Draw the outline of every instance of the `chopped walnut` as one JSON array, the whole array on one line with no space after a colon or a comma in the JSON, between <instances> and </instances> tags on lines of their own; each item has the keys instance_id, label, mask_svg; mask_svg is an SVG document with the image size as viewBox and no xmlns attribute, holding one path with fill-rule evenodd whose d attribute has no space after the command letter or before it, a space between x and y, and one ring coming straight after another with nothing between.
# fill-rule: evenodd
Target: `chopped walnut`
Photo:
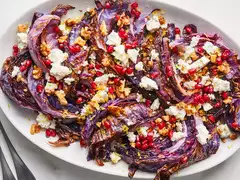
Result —
<instances>
[{"instance_id":1,"label":"chopped walnut","mask_svg":"<svg viewBox=\"0 0 240 180\"><path fill-rule=\"evenodd\" d=\"M162 119L165 121L169 121L170 117L169 115L164 115L166 116L162 116Z\"/></svg>"},{"instance_id":2,"label":"chopped walnut","mask_svg":"<svg viewBox=\"0 0 240 180\"><path fill-rule=\"evenodd\" d=\"M233 98L229 96L228 98L223 100L224 103L227 104L231 104L232 102L232 100Z\"/></svg>"},{"instance_id":3,"label":"chopped walnut","mask_svg":"<svg viewBox=\"0 0 240 180\"><path fill-rule=\"evenodd\" d=\"M65 23L67 27L68 25L69 27L73 26L78 22L74 19L68 18L70 19L67 19Z\"/></svg>"},{"instance_id":4,"label":"chopped walnut","mask_svg":"<svg viewBox=\"0 0 240 180\"><path fill-rule=\"evenodd\" d=\"M17 80L16 78L17 82L22 82L26 83L26 80L21 76L23 75L19 74L17 76Z\"/></svg>"},{"instance_id":5,"label":"chopped walnut","mask_svg":"<svg viewBox=\"0 0 240 180\"><path fill-rule=\"evenodd\" d=\"M59 44L60 43L64 43L67 39L69 37L65 36L60 36L58 39Z\"/></svg>"},{"instance_id":6,"label":"chopped walnut","mask_svg":"<svg viewBox=\"0 0 240 180\"><path fill-rule=\"evenodd\" d=\"M160 16L159 19L160 24L165 24L166 22L165 18L162 16Z\"/></svg>"},{"instance_id":7,"label":"chopped walnut","mask_svg":"<svg viewBox=\"0 0 240 180\"><path fill-rule=\"evenodd\" d=\"M195 52L190 55L190 56L193 61L197 60L198 58L199 60L199 56L195 53L197 52Z\"/></svg>"},{"instance_id":8,"label":"chopped walnut","mask_svg":"<svg viewBox=\"0 0 240 180\"><path fill-rule=\"evenodd\" d=\"M148 67L151 68L153 67L153 62L154 61L150 60L148 62Z\"/></svg>"},{"instance_id":9,"label":"chopped walnut","mask_svg":"<svg viewBox=\"0 0 240 180\"><path fill-rule=\"evenodd\" d=\"M169 131L169 130L164 127L163 129L159 130L158 131L159 134L163 136L167 136Z\"/></svg>"},{"instance_id":10,"label":"chopped walnut","mask_svg":"<svg viewBox=\"0 0 240 180\"><path fill-rule=\"evenodd\" d=\"M39 79L41 78L43 73L42 69L36 66L35 65L32 73L33 74L33 78L38 80Z\"/></svg>"},{"instance_id":11,"label":"chopped walnut","mask_svg":"<svg viewBox=\"0 0 240 180\"><path fill-rule=\"evenodd\" d=\"M230 67L228 63L227 62L223 62L223 64L218 66L218 69L219 71L225 73L223 74L228 74L230 71Z\"/></svg>"},{"instance_id":12,"label":"chopped walnut","mask_svg":"<svg viewBox=\"0 0 240 180\"><path fill-rule=\"evenodd\" d=\"M122 114L124 114L124 109L118 106L108 106L108 108L107 108L109 112L117 117L118 117Z\"/></svg>"},{"instance_id":13,"label":"chopped walnut","mask_svg":"<svg viewBox=\"0 0 240 180\"><path fill-rule=\"evenodd\" d=\"M215 63L217 58L217 56L218 55L214 54L210 56L210 61L213 63Z\"/></svg>"},{"instance_id":14,"label":"chopped walnut","mask_svg":"<svg viewBox=\"0 0 240 180\"><path fill-rule=\"evenodd\" d=\"M233 133L228 137L232 140L236 140L238 137L238 135L234 133Z\"/></svg>"},{"instance_id":15,"label":"chopped walnut","mask_svg":"<svg viewBox=\"0 0 240 180\"><path fill-rule=\"evenodd\" d=\"M30 130L30 134L32 135L36 134L40 132L41 128L38 124L32 124Z\"/></svg>"},{"instance_id":16,"label":"chopped walnut","mask_svg":"<svg viewBox=\"0 0 240 180\"><path fill-rule=\"evenodd\" d=\"M28 29L28 24L19 24L18 27L18 32L21 33L26 33Z\"/></svg>"},{"instance_id":17,"label":"chopped walnut","mask_svg":"<svg viewBox=\"0 0 240 180\"><path fill-rule=\"evenodd\" d=\"M108 35L108 33L105 21L103 21L100 26L100 30L103 37L104 36Z\"/></svg>"},{"instance_id":18,"label":"chopped walnut","mask_svg":"<svg viewBox=\"0 0 240 180\"><path fill-rule=\"evenodd\" d=\"M81 30L81 36L85 39L87 40L90 39L92 33L89 28L90 27L83 27Z\"/></svg>"},{"instance_id":19,"label":"chopped walnut","mask_svg":"<svg viewBox=\"0 0 240 180\"><path fill-rule=\"evenodd\" d=\"M50 50L51 50L49 46L48 46L45 42L41 44L40 47L40 51L42 55L46 57L47 56L50 54Z\"/></svg>"},{"instance_id":20,"label":"chopped walnut","mask_svg":"<svg viewBox=\"0 0 240 180\"><path fill-rule=\"evenodd\" d=\"M161 121L162 123L162 119L161 118L157 118L155 121L156 124L160 123Z\"/></svg>"},{"instance_id":21,"label":"chopped walnut","mask_svg":"<svg viewBox=\"0 0 240 180\"><path fill-rule=\"evenodd\" d=\"M62 90L58 90L60 91L56 91L55 94L57 97L61 105L67 105L68 103L65 97L66 95L64 91Z\"/></svg>"},{"instance_id":22,"label":"chopped walnut","mask_svg":"<svg viewBox=\"0 0 240 180\"><path fill-rule=\"evenodd\" d=\"M124 94L126 97L130 95L129 94L131 93L131 88L125 88L124 90Z\"/></svg>"},{"instance_id":23,"label":"chopped walnut","mask_svg":"<svg viewBox=\"0 0 240 180\"><path fill-rule=\"evenodd\" d=\"M73 44L77 44L81 46L81 47L85 46L86 42L85 40L80 37L79 37L74 41L76 42Z\"/></svg>"},{"instance_id":24,"label":"chopped walnut","mask_svg":"<svg viewBox=\"0 0 240 180\"><path fill-rule=\"evenodd\" d=\"M102 60L102 64L106 67L110 66L110 62L111 62L110 58L106 56L106 58L105 56Z\"/></svg>"},{"instance_id":25,"label":"chopped walnut","mask_svg":"<svg viewBox=\"0 0 240 180\"><path fill-rule=\"evenodd\" d=\"M125 15L125 13L123 13L120 17L118 21L117 22L117 26L121 27L125 26L130 25L130 17Z\"/></svg>"}]
</instances>

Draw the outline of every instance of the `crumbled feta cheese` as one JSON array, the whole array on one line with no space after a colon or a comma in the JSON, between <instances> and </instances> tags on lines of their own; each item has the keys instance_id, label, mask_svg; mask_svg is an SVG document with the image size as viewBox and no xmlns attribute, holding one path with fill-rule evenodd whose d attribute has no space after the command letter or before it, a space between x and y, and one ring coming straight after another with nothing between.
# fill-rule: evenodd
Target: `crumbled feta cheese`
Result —
<instances>
[{"instance_id":1,"label":"crumbled feta cheese","mask_svg":"<svg viewBox=\"0 0 240 180\"><path fill-rule=\"evenodd\" d=\"M121 62L124 66L128 66L129 62L129 60L128 56L125 52L125 46L123 45L119 45L115 47L114 48L114 52L112 54L115 58Z\"/></svg>"},{"instance_id":2,"label":"crumbled feta cheese","mask_svg":"<svg viewBox=\"0 0 240 180\"><path fill-rule=\"evenodd\" d=\"M214 107L209 103L205 103L201 106L203 106L204 111L206 111L206 112L212 109Z\"/></svg>"},{"instance_id":3,"label":"crumbled feta cheese","mask_svg":"<svg viewBox=\"0 0 240 180\"><path fill-rule=\"evenodd\" d=\"M109 45L115 45L116 46L121 44L121 39L119 35L117 35L119 34L114 31L113 31L108 35L106 44Z\"/></svg>"},{"instance_id":4,"label":"crumbled feta cheese","mask_svg":"<svg viewBox=\"0 0 240 180\"><path fill-rule=\"evenodd\" d=\"M21 50L27 47L27 40L28 38L27 33L17 33L17 38L18 48Z\"/></svg>"},{"instance_id":5,"label":"crumbled feta cheese","mask_svg":"<svg viewBox=\"0 0 240 180\"><path fill-rule=\"evenodd\" d=\"M133 49L129 49L127 52L128 55L130 59L133 63L136 63L137 62L137 58L139 54L139 50Z\"/></svg>"},{"instance_id":6,"label":"crumbled feta cheese","mask_svg":"<svg viewBox=\"0 0 240 180\"><path fill-rule=\"evenodd\" d=\"M217 129L218 132L221 138L228 138L231 134L229 127L228 128L227 124L222 124L218 126Z\"/></svg>"},{"instance_id":7,"label":"crumbled feta cheese","mask_svg":"<svg viewBox=\"0 0 240 180\"><path fill-rule=\"evenodd\" d=\"M13 78L17 76L18 74L19 72L20 74L20 68L16 66L14 66L13 69L11 76Z\"/></svg>"},{"instance_id":8,"label":"crumbled feta cheese","mask_svg":"<svg viewBox=\"0 0 240 180\"><path fill-rule=\"evenodd\" d=\"M158 60L159 58L159 54L154 48L151 52L151 60Z\"/></svg>"},{"instance_id":9,"label":"crumbled feta cheese","mask_svg":"<svg viewBox=\"0 0 240 180\"><path fill-rule=\"evenodd\" d=\"M50 51L50 55L49 53L48 57L51 61L53 64L60 64L66 60L68 56L68 55L69 54L65 53L59 49L53 49Z\"/></svg>"},{"instance_id":10,"label":"crumbled feta cheese","mask_svg":"<svg viewBox=\"0 0 240 180\"><path fill-rule=\"evenodd\" d=\"M197 70L201 69L207 65L210 61L210 59L209 59L205 56L203 56L203 57L199 59L190 65L190 68L193 69L199 69Z\"/></svg>"},{"instance_id":11,"label":"crumbled feta cheese","mask_svg":"<svg viewBox=\"0 0 240 180\"><path fill-rule=\"evenodd\" d=\"M190 44L190 47L195 47L198 43L199 41L199 37L193 37Z\"/></svg>"},{"instance_id":12,"label":"crumbled feta cheese","mask_svg":"<svg viewBox=\"0 0 240 180\"><path fill-rule=\"evenodd\" d=\"M109 78L108 74L105 74L101 76L96 78L94 81L96 84L107 84L107 83L109 79Z\"/></svg>"},{"instance_id":13,"label":"crumbled feta cheese","mask_svg":"<svg viewBox=\"0 0 240 180\"><path fill-rule=\"evenodd\" d=\"M108 101L108 89L104 89L106 90L99 90L94 96L91 101L98 103L104 103Z\"/></svg>"},{"instance_id":14,"label":"crumbled feta cheese","mask_svg":"<svg viewBox=\"0 0 240 180\"><path fill-rule=\"evenodd\" d=\"M142 71L144 69L143 64L143 62L139 62L135 65L135 69L138 71Z\"/></svg>"},{"instance_id":15,"label":"crumbled feta cheese","mask_svg":"<svg viewBox=\"0 0 240 180\"><path fill-rule=\"evenodd\" d=\"M74 78L65 78L64 81L67 85L71 85L71 83L75 81Z\"/></svg>"},{"instance_id":16,"label":"crumbled feta cheese","mask_svg":"<svg viewBox=\"0 0 240 180\"><path fill-rule=\"evenodd\" d=\"M145 137L147 136L148 132L147 131L149 128L145 126L143 128L142 126L139 130L139 133Z\"/></svg>"},{"instance_id":17,"label":"crumbled feta cheese","mask_svg":"<svg viewBox=\"0 0 240 180\"><path fill-rule=\"evenodd\" d=\"M184 109L180 109L175 106L171 106L167 109L165 109L166 114L171 116L175 116L177 119L184 120L185 114L186 116L186 111Z\"/></svg>"},{"instance_id":18,"label":"crumbled feta cheese","mask_svg":"<svg viewBox=\"0 0 240 180\"><path fill-rule=\"evenodd\" d=\"M195 49L194 48L190 46L186 46L185 48L184 59L188 59L186 58L190 57L191 54L195 52Z\"/></svg>"},{"instance_id":19,"label":"crumbled feta cheese","mask_svg":"<svg viewBox=\"0 0 240 180\"><path fill-rule=\"evenodd\" d=\"M92 61L96 60L96 56L95 53L92 53L89 57L89 59L94 60Z\"/></svg>"},{"instance_id":20,"label":"crumbled feta cheese","mask_svg":"<svg viewBox=\"0 0 240 180\"><path fill-rule=\"evenodd\" d=\"M230 84L230 82L226 80L224 80L214 77L213 82L212 80L212 84L214 88L214 92L220 92L227 91L231 91Z\"/></svg>"},{"instance_id":21,"label":"crumbled feta cheese","mask_svg":"<svg viewBox=\"0 0 240 180\"><path fill-rule=\"evenodd\" d=\"M160 102L158 98L156 99L155 99L150 107L151 109L155 111L156 110L158 110L160 106Z\"/></svg>"},{"instance_id":22,"label":"crumbled feta cheese","mask_svg":"<svg viewBox=\"0 0 240 180\"><path fill-rule=\"evenodd\" d=\"M129 143L130 142L135 142L136 138L136 134L135 136L134 132L129 132L127 136L128 136Z\"/></svg>"},{"instance_id":23,"label":"crumbled feta cheese","mask_svg":"<svg viewBox=\"0 0 240 180\"><path fill-rule=\"evenodd\" d=\"M202 78L200 84L205 85L208 80L210 80L210 76L208 75L204 76L202 76Z\"/></svg>"},{"instance_id":24,"label":"crumbled feta cheese","mask_svg":"<svg viewBox=\"0 0 240 180\"><path fill-rule=\"evenodd\" d=\"M45 92L48 93L53 93L58 87L58 85L54 83L51 83L47 82L45 88Z\"/></svg>"},{"instance_id":25,"label":"crumbled feta cheese","mask_svg":"<svg viewBox=\"0 0 240 180\"><path fill-rule=\"evenodd\" d=\"M184 82L183 85L183 86L189 90L191 90L195 89L195 85L198 84L194 81L186 81L188 82Z\"/></svg>"},{"instance_id":26,"label":"crumbled feta cheese","mask_svg":"<svg viewBox=\"0 0 240 180\"><path fill-rule=\"evenodd\" d=\"M47 116L40 112L39 113L39 114L36 119L37 122L39 126L43 127L41 128L46 128L46 129L50 127L51 123Z\"/></svg>"},{"instance_id":27,"label":"crumbled feta cheese","mask_svg":"<svg viewBox=\"0 0 240 180\"><path fill-rule=\"evenodd\" d=\"M177 141L181 139L186 137L186 135L184 133L180 132L174 132L172 138L171 136L171 141Z\"/></svg>"},{"instance_id":28,"label":"crumbled feta cheese","mask_svg":"<svg viewBox=\"0 0 240 180\"><path fill-rule=\"evenodd\" d=\"M151 79L146 76L145 76L141 78L141 81L139 85L141 86L139 87L145 88L145 89L150 91L151 90L158 90L158 87L155 81Z\"/></svg>"},{"instance_id":29,"label":"crumbled feta cheese","mask_svg":"<svg viewBox=\"0 0 240 180\"><path fill-rule=\"evenodd\" d=\"M177 69L179 69L183 74L187 74L190 68L190 65L188 63L181 59L178 60Z\"/></svg>"},{"instance_id":30,"label":"crumbled feta cheese","mask_svg":"<svg viewBox=\"0 0 240 180\"><path fill-rule=\"evenodd\" d=\"M61 23L59 26L59 28L62 32L62 34L66 36L67 35L70 33L70 30L67 28L65 23Z\"/></svg>"},{"instance_id":31,"label":"crumbled feta cheese","mask_svg":"<svg viewBox=\"0 0 240 180\"><path fill-rule=\"evenodd\" d=\"M197 139L198 140L200 144L205 145L203 144L207 144L207 141L209 137L209 132L206 127L202 124L198 125L196 127L198 134L196 135Z\"/></svg>"},{"instance_id":32,"label":"crumbled feta cheese","mask_svg":"<svg viewBox=\"0 0 240 180\"><path fill-rule=\"evenodd\" d=\"M85 67L89 64L88 61L84 61L82 64L83 67Z\"/></svg>"},{"instance_id":33,"label":"crumbled feta cheese","mask_svg":"<svg viewBox=\"0 0 240 180\"><path fill-rule=\"evenodd\" d=\"M157 30L161 27L161 24L160 24L158 16L154 16L152 17L147 21L146 26L147 30L151 32L155 32Z\"/></svg>"},{"instance_id":34,"label":"crumbled feta cheese","mask_svg":"<svg viewBox=\"0 0 240 180\"><path fill-rule=\"evenodd\" d=\"M177 132L182 132L183 130L183 128L182 123L178 122L176 124L176 128Z\"/></svg>"},{"instance_id":35,"label":"crumbled feta cheese","mask_svg":"<svg viewBox=\"0 0 240 180\"><path fill-rule=\"evenodd\" d=\"M65 66L63 66L60 64L52 64L52 67L50 71L50 74L56 78L57 80L61 80L62 79L68 75L72 73L72 70Z\"/></svg>"},{"instance_id":36,"label":"crumbled feta cheese","mask_svg":"<svg viewBox=\"0 0 240 180\"><path fill-rule=\"evenodd\" d=\"M118 163L121 159L121 157L118 153L114 152L113 151L110 155L111 160L114 164Z\"/></svg>"},{"instance_id":37,"label":"crumbled feta cheese","mask_svg":"<svg viewBox=\"0 0 240 180\"><path fill-rule=\"evenodd\" d=\"M203 47L204 50L210 55L214 53L215 53L218 48L219 47L215 46L210 42L206 42Z\"/></svg>"},{"instance_id":38,"label":"crumbled feta cheese","mask_svg":"<svg viewBox=\"0 0 240 180\"><path fill-rule=\"evenodd\" d=\"M210 94L208 95L211 100L215 100L216 98L214 94Z\"/></svg>"},{"instance_id":39,"label":"crumbled feta cheese","mask_svg":"<svg viewBox=\"0 0 240 180\"><path fill-rule=\"evenodd\" d=\"M137 96L136 101L139 102L145 102L146 100L147 99L143 98L142 94L137 93Z\"/></svg>"},{"instance_id":40,"label":"crumbled feta cheese","mask_svg":"<svg viewBox=\"0 0 240 180\"><path fill-rule=\"evenodd\" d=\"M167 29L168 28L168 24L166 22L165 24L161 24L161 28L163 29Z\"/></svg>"}]
</instances>

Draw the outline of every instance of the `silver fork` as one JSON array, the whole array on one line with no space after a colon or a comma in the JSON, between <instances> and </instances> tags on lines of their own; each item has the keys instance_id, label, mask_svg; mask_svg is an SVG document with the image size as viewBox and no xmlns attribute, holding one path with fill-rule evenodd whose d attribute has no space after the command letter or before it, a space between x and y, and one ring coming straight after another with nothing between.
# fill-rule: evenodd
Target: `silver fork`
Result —
<instances>
[{"instance_id":1,"label":"silver fork","mask_svg":"<svg viewBox=\"0 0 240 180\"><path fill-rule=\"evenodd\" d=\"M2 168L2 172L3 178L5 180L16 180L12 172L11 171L11 170L8 165L3 153L1 147L0 148L0 159Z\"/></svg>"},{"instance_id":2,"label":"silver fork","mask_svg":"<svg viewBox=\"0 0 240 180\"><path fill-rule=\"evenodd\" d=\"M22 160L16 151L8 137L5 131L1 122L0 120L0 129L7 144L9 149L12 156L12 157L15 167L18 179L19 180L36 180L36 179L32 173L28 168L24 162ZM10 169L9 166L7 169L6 164L2 169L7 171L2 173L4 174L8 174ZM1 150L1 156L3 159L1 158L1 159L3 162L4 165L4 159L5 159ZM14 175L13 177L14 179L8 179L6 178L6 180L15 180ZM5 180L5 178L3 178L4 180ZM9 167L9 171L8 169Z\"/></svg>"}]
</instances>

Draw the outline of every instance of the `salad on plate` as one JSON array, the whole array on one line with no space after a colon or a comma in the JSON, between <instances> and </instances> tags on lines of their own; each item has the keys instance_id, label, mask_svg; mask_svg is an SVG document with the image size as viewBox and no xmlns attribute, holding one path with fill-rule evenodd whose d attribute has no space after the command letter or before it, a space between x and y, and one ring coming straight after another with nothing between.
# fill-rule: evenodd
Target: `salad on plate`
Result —
<instances>
[{"instance_id":1,"label":"salad on plate","mask_svg":"<svg viewBox=\"0 0 240 180\"><path fill-rule=\"evenodd\" d=\"M182 29L175 24L167 21L164 17L165 10L159 9L146 9L139 7L138 3L125 0L116 1L112 0L104 1L95 0L96 6L80 12L70 5L58 5L50 12L35 12L31 23L19 24L17 28L16 43L13 47L13 54L7 58L3 65L0 78L0 86L4 93L20 106L37 112L36 122L29 128L32 135L44 131L47 138L55 137L54 141L49 139L49 145L56 147L69 146L73 143L79 142L81 148L88 148L87 160L95 160L99 166L104 166L105 162L117 163L121 160L129 164L129 177L132 178L137 170L157 173L155 179L168 179L171 175L179 170L199 161L203 160L216 153L220 145L220 141L224 142L228 139L235 140L240 130L240 76L238 54L233 50L226 46L218 33L200 32L194 24L188 24Z\"/></svg>"}]
</instances>

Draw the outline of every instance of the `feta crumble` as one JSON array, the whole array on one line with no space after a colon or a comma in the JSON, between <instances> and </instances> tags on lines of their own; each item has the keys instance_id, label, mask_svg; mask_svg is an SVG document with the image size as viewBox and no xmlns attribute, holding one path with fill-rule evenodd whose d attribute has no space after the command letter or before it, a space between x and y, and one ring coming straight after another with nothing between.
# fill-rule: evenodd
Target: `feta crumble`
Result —
<instances>
[{"instance_id":1,"label":"feta crumble","mask_svg":"<svg viewBox=\"0 0 240 180\"><path fill-rule=\"evenodd\" d=\"M145 76L141 78L141 81L139 85L141 86L139 87L145 88L145 89L150 91L151 90L158 90L158 87L155 81L151 79L146 76Z\"/></svg>"},{"instance_id":2,"label":"feta crumble","mask_svg":"<svg viewBox=\"0 0 240 180\"><path fill-rule=\"evenodd\" d=\"M205 56L203 56L203 57L199 59L190 65L190 69L198 69L199 70L206 66L210 61L210 59L209 59Z\"/></svg>"},{"instance_id":3,"label":"feta crumble","mask_svg":"<svg viewBox=\"0 0 240 180\"><path fill-rule=\"evenodd\" d=\"M50 74L54 76L57 80L61 80L62 79L68 75L72 73L72 70L65 66L63 66L60 64L52 64L52 67L50 71Z\"/></svg>"},{"instance_id":4,"label":"feta crumble","mask_svg":"<svg viewBox=\"0 0 240 180\"><path fill-rule=\"evenodd\" d=\"M125 53L125 46L123 45L116 45L118 46L114 47L114 52L112 54L115 58L121 62L124 66L128 66L129 62L129 59L128 54Z\"/></svg>"},{"instance_id":5,"label":"feta crumble","mask_svg":"<svg viewBox=\"0 0 240 180\"><path fill-rule=\"evenodd\" d=\"M48 93L53 93L58 87L58 85L54 83L51 83L47 82L45 88L45 92Z\"/></svg>"},{"instance_id":6,"label":"feta crumble","mask_svg":"<svg viewBox=\"0 0 240 180\"><path fill-rule=\"evenodd\" d=\"M145 137L147 136L148 132L147 133L148 127L144 126L146 127L142 127L139 129L139 133Z\"/></svg>"},{"instance_id":7,"label":"feta crumble","mask_svg":"<svg viewBox=\"0 0 240 180\"><path fill-rule=\"evenodd\" d=\"M142 71L144 69L143 64L143 62L139 62L135 65L135 69L138 71Z\"/></svg>"},{"instance_id":8,"label":"feta crumble","mask_svg":"<svg viewBox=\"0 0 240 180\"><path fill-rule=\"evenodd\" d=\"M71 83L75 81L74 78L65 78L64 81L67 85L71 85Z\"/></svg>"},{"instance_id":9,"label":"feta crumble","mask_svg":"<svg viewBox=\"0 0 240 180\"><path fill-rule=\"evenodd\" d=\"M175 106L171 106L167 109L165 109L166 114L171 116L175 116L177 119L184 120L184 119L186 115L186 111L184 109L180 109Z\"/></svg>"},{"instance_id":10,"label":"feta crumble","mask_svg":"<svg viewBox=\"0 0 240 180\"><path fill-rule=\"evenodd\" d=\"M188 82L184 82L183 85L183 86L189 90L191 90L195 89L195 85L198 84L194 81L186 81Z\"/></svg>"},{"instance_id":11,"label":"feta crumble","mask_svg":"<svg viewBox=\"0 0 240 180\"><path fill-rule=\"evenodd\" d=\"M214 94L210 94L208 95L211 100L215 100L216 98Z\"/></svg>"},{"instance_id":12,"label":"feta crumble","mask_svg":"<svg viewBox=\"0 0 240 180\"><path fill-rule=\"evenodd\" d=\"M129 49L127 52L128 55L130 59L133 63L136 63L137 62L137 58L139 54L139 50L133 49Z\"/></svg>"},{"instance_id":13,"label":"feta crumble","mask_svg":"<svg viewBox=\"0 0 240 180\"><path fill-rule=\"evenodd\" d=\"M40 127L41 125L41 127L46 129L50 127L51 123L47 116L40 112L39 113L39 114L36 119L37 122Z\"/></svg>"},{"instance_id":14,"label":"feta crumble","mask_svg":"<svg viewBox=\"0 0 240 180\"><path fill-rule=\"evenodd\" d=\"M110 78L112 78L116 76L113 74L105 74L101 76L96 78L94 81L96 84L103 84L104 85L105 83L106 85L109 79Z\"/></svg>"},{"instance_id":15,"label":"feta crumble","mask_svg":"<svg viewBox=\"0 0 240 180\"><path fill-rule=\"evenodd\" d=\"M66 36L67 35L71 32L70 31L66 26L65 23L61 23L59 26L59 28L62 32L62 34Z\"/></svg>"},{"instance_id":16,"label":"feta crumble","mask_svg":"<svg viewBox=\"0 0 240 180\"><path fill-rule=\"evenodd\" d=\"M229 127L228 128L227 124L222 124L217 127L218 134L219 134L221 138L228 138L231 134Z\"/></svg>"},{"instance_id":17,"label":"feta crumble","mask_svg":"<svg viewBox=\"0 0 240 180\"><path fill-rule=\"evenodd\" d=\"M198 44L199 40L199 37L193 37L191 40L190 47L194 47Z\"/></svg>"},{"instance_id":18,"label":"feta crumble","mask_svg":"<svg viewBox=\"0 0 240 180\"><path fill-rule=\"evenodd\" d=\"M201 106L203 106L203 110L207 112L208 111L212 109L214 107L209 103L205 103Z\"/></svg>"},{"instance_id":19,"label":"feta crumble","mask_svg":"<svg viewBox=\"0 0 240 180\"><path fill-rule=\"evenodd\" d=\"M129 132L127 136L128 136L128 138L129 142L133 142L131 143L135 142L136 138L136 134L135 136L134 132Z\"/></svg>"},{"instance_id":20,"label":"feta crumble","mask_svg":"<svg viewBox=\"0 0 240 180\"><path fill-rule=\"evenodd\" d=\"M184 133L180 132L174 132L172 137L171 140L172 141L177 141L181 139L186 137L186 135Z\"/></svg>"},{"instance_id":21,"label":"feta crumble","mask_svg":"<svg viewBox=\"0 0 240 180\"><path fill-rule=\"evenodd\" d=\"M114 152L113 151L110 155L111 160L114 164L118 163L121 159L121 157L118 153Z\"/></svg>"},{"instance_id":22,"label":"feta crumble","mask_svg":"<svg viewBox=\"0 0 240 180\"><path fill-rule=\"evenodd\" d=\"M212 80L212 84L214 88L214 92L220 92L227 91L231 91L230 86L230 82L226 80L224 80L214 77L213 82Z\"/></svg>"},{"instance_id":23,"label":"feta crumble","mask_svg":"<svg viewBox=\"0 0 240 180\"><path fill-rule=\"evenodd\" d=\"M18 48L21 50L27 47L27 40L28 38L27 33L17 33L17 38Z\"/></svg>"},{"instance_id":24,"label":"feta crumble","mask_svg":"<svg viewBox=\"0 0 240 180\"><path fill-rule=\"evenodd\" d=\"M160 106L160 102L158 98L156 99L155 99L150 107L151 109L155 111L156 110L158 110Z\"/></svg>"},{"instance_id":25,"label":"feta crumble","mask_svg":"<svg viewBox=\"0 0 240 180\"><path fill-rule=\"evenodd\" d=\"M204 50L210 55L214 53L215 53L218 48L219 47L215 46L210 42L206 42L203 47Z\"/></svg>"},{"instance_id":26,"label":"feta crumble","mask_svg":"<svg viewBox=\"0 0 240 180\"><path fill-rule=\"evenodd\" d=\"M51 61L53 64L60 64L66 60L68 56L68 54L66 53L62 53L64 52L59 49L53 49L50 51L50 55L49 53L48 57Z\"/></svg>"},{"instance_id":27,"label":"feta crumble","mask_svg":"<svg viewBox=\"0 0 240 180\"><path fill-rule=\"evenodd\" d=\"M177 132L182 132L183 130L183 128L182 123L178 122L176 124L176 128Z\"/></svg>"},{"instance_id":28,"label":"feta crumble","mask_svg":"<svg viewBox=\"0 0 240 180\"><path fill-rule=\"evenodd\" d=\"M143 98L142 94L137 93L137 96L136 101L139 102L145 102L146 100L147 99Z\"/></svg>"},{"instance_id":29,"label":"feta crumble","mask_svg":"<svg viewBox=\"0 0 240 180\"><path fill-rule=\"evenodd\" d=\"M106 44L109 45L115 45L116 46L121 44L121 39L119 35L117 35L119 34L114 31L113 31L108 35Z\"/></svg>"},{"instance_id":30,"label":"feta crumble","mask_svg":"<svg viewBox=\"0 0 240 180\"><path fill-rule=\"evenodd\" d=\"M194 48L190 46L186 46L185 48L184 59L190 58L189 57L190 55L195 52L195 49Z\"/></svg>"},{"instance_id":31,"label":"feta crumble","mask_svg":"<svg viewBox=\"0 0 240 180\"><path fill-rule=\"evenodd\" d=\"M196 135L197 139L198 140L200 144L205 145L203 144L207 144L207 141L209 137L209 132L206 127L202 124L198 125L196 127L198 134Z\"/></svg>"},{"instance_id":32,"label":"feta crumble","mask_svg":"<svg viewBox=\"0 0 240 180\"><path fill-rule=\"evenodd\" d=\"M159 54L154 48L151 52L151 60L158 60L159 58Z\"/></svg>"},{"instance_id":33,"label":"feta crumble","mask_svg":"<svg viewBox=\"0 0 240 180\"><path fill-rule=\"evenodd\" d=\"M20 68L16 66L14 66L13 69L11 76L13 78L17 76L18 74L19 72L20 74Z\"/></svg>"},{"instance_id":34,"label":"feta crumble","mask_svg":"<svg viewBox=\"0 0 240 180\"><path fill-rule=\"evenodd\" d=\"M158 16L154 16L152 17L147 21L146 26L147 30L151 32L155 32L157 30L161 27L161 24L160 24Z\"/></svg>"},{"instance_id":35,"label":"feta crumble","mask_svg":"<svg viewBox=\"0 0 240 180\"><path fill-rule=\"evenodd\" d=\"M202 78L200 84L205 85L208 80L210 80L210 76L208 75L204 76L202 76Z\"/></svg>"}]
</instances>

